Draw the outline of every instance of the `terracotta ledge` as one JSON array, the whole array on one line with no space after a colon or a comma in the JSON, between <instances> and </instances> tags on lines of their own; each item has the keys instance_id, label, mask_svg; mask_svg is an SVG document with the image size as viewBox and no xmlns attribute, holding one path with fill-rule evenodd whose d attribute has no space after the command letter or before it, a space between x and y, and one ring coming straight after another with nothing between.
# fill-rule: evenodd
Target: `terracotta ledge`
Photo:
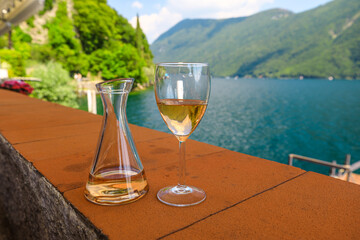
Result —
<instances>
[{"instance_id":1,"label":"terracotta ledge","mask_svg":"<svg viewBox=\"0 0 360 240\"><path fill-rule=\"evenodd\" d=\"M44 238L49 239L154 239L158 238L181 239L314 239L355 239L359 236L360 186L274 162L231 151L204 143L190 140L187 147L188 182L204 189L208 195L206 201L198 206L183 208L168 207L156 200L156 193L160 188L177 182L177 141L172 135L132 125L131 130L146 172L150 186L150 191L143 199L128 205L113 207L98 206L85 200L83 193L101 124L101 117L81 111L34 99L8 91L0 89L0 201L4 206L13 234L18 238L25 236L30 239Z\"/></svg>"}]
</instances>

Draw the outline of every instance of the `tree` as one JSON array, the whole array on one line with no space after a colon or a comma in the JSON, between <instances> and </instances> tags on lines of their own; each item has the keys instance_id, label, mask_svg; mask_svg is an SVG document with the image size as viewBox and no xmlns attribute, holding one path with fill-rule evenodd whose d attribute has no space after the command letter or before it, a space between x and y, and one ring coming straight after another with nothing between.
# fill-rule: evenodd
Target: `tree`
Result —
<instances>
[{"instance_id":1,"label":"tree","mask_svg":"<svg viewBox=\"0 0 360 240\"><path fill-rule=\"evenodd\" d=\"M137 17L136 34L136 46L141 57L144 58L145 58L146 61L148 66L152 65L152 62L153 56L151 52L150 47L148 43L145 35L142 30L140 26L140 21L139 16L137 13Z\"/></svg>"},{"instance_id":2,"label":"tree","mask_svg":"<svg viewBox=\"0 0 360 240\"><path fill-rule=\"evenodd\" d=\"M32 75L37 78L41 78L41 81L32 83L34 90L31 96L49 101L61 104L65 106L74 107L78 107L76 100L77 96L75 92L76 88L72 80L69 75L69 72L64 69L60 63L50 62L45 65L40 65L36 67Z\"/></svg>"},{"instance_id":3,"label":"tree","mask_svg":"<svg viewBox=\"0 0 360 240\"><path fill-rule=\"evenodd\" d=\"M20 52L18 52L15 50L4 49L0 49L0 62L5 61L11 65L11 69L9 69L9 76L11 77L20 76L24 76L25 74L25 70L24 65L23 58Z\"/></svg>"},{"instance_id":4,"label":"tree","mask_svg":"<svg viewBox=\"0 0 360 240\"><path fill-rule=\"evenodd\" d=\"M96 74L100 71L104 79L127 78L134 78L136 83L143 83L148 81L142 69L146 64L144 60L139 55L136 48L129 44L122 44L115 51L111 51L106 49L100 49L92 53L90 57L90 68L92 73Z\"/></svg>"},{"instance_id":5,"label":"tree","mask_svg":"<svg viewBox=\"0 0 360 240\"><path fill-rule=\"evenodd\" d=\"M137 17L136 32L136 45L138 50L138 54L139 53L141 57L144 57L144 50L143 41L142 37L143 33L140 27L139 16L137 13Z\"/></svg>"},{"instance_id":6,"label":"tree","mask_svg":"<svg viewBox=\"0 0 360 240\"><path fill-rule=\"evenodd\" d=\"M49 44L54 53L52 56L55 60L61 62L66 69L72 72L81 72L86 74L88 66L87 59L82 52L81 44L78 38L76 38L76 34L73 28L73 23L71 19L67 15L67 9L66 2L63 1L58 3L58 9L55 17L49 22L45 25L48 29Z\"/></svg>"},{"instance_id":7,"label":"tree","mask_svg":"<svg viewBox=\"0 0 360 240\"><path fill-rule=\"evenodd\" d=\"M114 24L116 20L117 16L116 12L104 3L96 1L86 1L74 0L74 6L77 12L74 16L74 22L79 34L83 49L86 54L91 54L92 52L102 48L105 46L107 41L112 38L117 31Z\"/></svg>"}]
</instances>

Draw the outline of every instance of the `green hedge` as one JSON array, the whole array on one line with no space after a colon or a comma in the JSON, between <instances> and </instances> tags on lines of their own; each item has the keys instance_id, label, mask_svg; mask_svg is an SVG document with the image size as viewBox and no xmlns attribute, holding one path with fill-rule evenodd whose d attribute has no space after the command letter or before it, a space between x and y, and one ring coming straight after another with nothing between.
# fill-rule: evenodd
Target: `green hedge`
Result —
<instances>
[{"instance_id":1,"label":"green hedge","mask_svg":"<svg viewBox=\"0 0 360 240\"><path fill-rule=\"evenodd\" d=\"M23 59L20 53L14 50L4 49L0 49L0 60L8 62L11 66L11 69L9 69L9 77L20 76L25 76L25 71Z\"/></svg>"},{"instance_id":2,"label":"green hedge","mask_svg":"<svg viewBox=\"0 0 360 240\"><path fill-rule=\"evenodd\" d=\"M40 65L36 67L32 75L36 77L41 79L41 82L35 82L31 84L34 90L31 96L41 99L61 104L65 106L74 107L78 107L76 99L77 97L75 92L76 90L75 84L71 78L69 77L69 73L62 67L60 63L50 62L45 65Z\"/></svg>"}]
</instances>

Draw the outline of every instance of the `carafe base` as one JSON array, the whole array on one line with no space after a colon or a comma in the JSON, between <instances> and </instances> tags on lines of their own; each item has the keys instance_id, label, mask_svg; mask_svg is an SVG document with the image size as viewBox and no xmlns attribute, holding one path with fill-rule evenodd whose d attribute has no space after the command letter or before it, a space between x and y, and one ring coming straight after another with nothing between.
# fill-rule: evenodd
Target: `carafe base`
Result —
<instances>
[{"instance_id":1,"label":"carafe base","mask_svg":"<svg viewBox=\"0 0 360 240\"><path fill-rule=\"evenodd\" d=\"M144 171L138 172L131 170L106 169L101 171L101 173L94 176L90 174L88 183L86 185L85 191L85 195L86 199L96 204L103 205L119 205L133 202L143 197L148 191L148 186L145 175Z\"/></svg>"}]
</instances>

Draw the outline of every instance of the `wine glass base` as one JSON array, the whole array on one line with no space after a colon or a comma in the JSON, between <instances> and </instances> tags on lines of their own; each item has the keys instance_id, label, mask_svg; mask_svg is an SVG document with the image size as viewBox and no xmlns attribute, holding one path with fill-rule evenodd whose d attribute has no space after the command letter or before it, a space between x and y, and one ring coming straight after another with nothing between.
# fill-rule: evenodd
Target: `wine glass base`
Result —
<instances>
[{"instance_id":1,"label":"wine glass base","mask_svg":"<svg viewBox=\"0 0 360 240\"><path fill-rule=\"evenodd\" d=\"M198 204L202 202L206 199L206 195L204 191L202 189L191 186L179 185L175 186L171 186L163 188L157 193L157 198L162 202L168 205L179 207L183 207L190 206Z\"/></svg>"}]
</instances>

